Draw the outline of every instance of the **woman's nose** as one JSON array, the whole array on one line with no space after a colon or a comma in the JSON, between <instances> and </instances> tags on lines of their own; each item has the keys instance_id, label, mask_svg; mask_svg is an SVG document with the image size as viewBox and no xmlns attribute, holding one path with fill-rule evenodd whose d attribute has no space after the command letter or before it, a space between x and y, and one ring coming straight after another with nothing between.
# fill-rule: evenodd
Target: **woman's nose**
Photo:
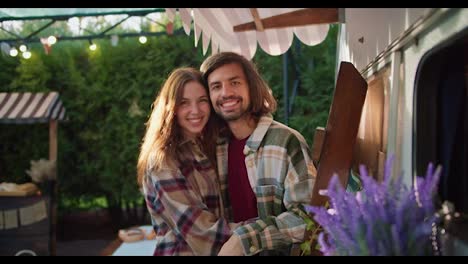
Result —
<instances>
[{"instance_id":1,"label":"woman's nose","mask_svg":"<svg viewBox=\"0 0 468 264\"><path fill-rule=\"evenodd\" d=\"M192 103L190 109L191 112L194 113L198 113L200 109L198 104L196 103Z\"/></svg>"}]
</instances>

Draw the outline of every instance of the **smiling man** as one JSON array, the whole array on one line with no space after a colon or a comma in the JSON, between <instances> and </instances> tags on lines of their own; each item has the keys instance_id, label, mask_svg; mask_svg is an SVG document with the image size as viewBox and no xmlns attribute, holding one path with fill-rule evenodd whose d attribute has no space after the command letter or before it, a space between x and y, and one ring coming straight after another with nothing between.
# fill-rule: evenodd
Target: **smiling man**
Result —
<instances>
[{"instance_id":1,"label":"smiling man","mask_svg":"<svg viewBox=\"0 0 468 264\"><path fill-rule=\"evenodd\" d=\"M276 101L268 85L259 74L254 64L239 54L230 52L222 52L207 58L200 68L208 85L210 98L214 109L226 122L230 133L218 140L217 152L218 171L226 214L233 221L243 224L234 230L234 234L223 246L218 255L288 255L292 244L304 242L306 233L305 212L302 206L310 203L316 174L316 170L312 162L308 146L303 136L293 129L273 120L272 114L276 109Z\"/></svg>"}]
</instances>

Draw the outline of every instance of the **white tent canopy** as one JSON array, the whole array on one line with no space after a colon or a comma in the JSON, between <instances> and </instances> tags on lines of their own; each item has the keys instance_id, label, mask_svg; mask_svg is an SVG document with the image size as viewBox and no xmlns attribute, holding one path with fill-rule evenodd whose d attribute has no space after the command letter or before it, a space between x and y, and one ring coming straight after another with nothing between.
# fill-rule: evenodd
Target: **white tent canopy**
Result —
<instances>
[{"instance_id":1,"label":"white tent canopy","mask_svg":"<svg viewBox=\"0 0 468 264\"><path fill-rule=\"evenodd\" d=\"M210 44L212 53L216 53L220 51L233 51L241 54L250 59L253 57L257 49L257 43L267 53L274 56L282 54L286 52L292 44L294 35L306 45L316 45L322 42L326 38L329 28L329 23L338 22L343 19L338 17L338 9L281 8L185 8L176 10L175 8L166 8L166 13L168 16L169 20L173 21L176 15L179 15L183 23L184 29L187 35L191 35L191 25L193 20L195 46L199 43L200 37L202 42L203 52L205 55ZM249 30L243 31L235 31L234 27L247 23L255 23L255 27ZM335 12L337 16L326 17L329 12ZM287 21L280 15L290 15ZM268 18L272 24L277 24L268 28ZM303 25L291 26L291 22L297 24L305 24ZM294 14L296 17L296 22L294 22ZM307 20L307 22L299 22L302 20ZM262 28L262 21L265 26Z\"/></svg>"}]
</instances>

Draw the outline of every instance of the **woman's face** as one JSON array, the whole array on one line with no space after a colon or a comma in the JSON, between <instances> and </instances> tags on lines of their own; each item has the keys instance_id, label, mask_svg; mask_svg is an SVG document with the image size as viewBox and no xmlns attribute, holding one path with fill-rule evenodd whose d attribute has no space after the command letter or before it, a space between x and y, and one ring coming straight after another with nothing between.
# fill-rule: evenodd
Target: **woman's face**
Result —
<instances>
[{"instance_id":1,"label":"woman's face","mask_svg":"<svg viewBox=\"0 0 468 264\"><path fill-rule=\"evenodd\" d=\"M203 129L207 123L210 115L210 107L209 98L204 87L199 83L195 81L189 81L183 88L183 93L180 102L176 108L176 113L177 121L181 128L184 135L188 138L194 138L201 133Z\"/></svg>"}]
</instances>

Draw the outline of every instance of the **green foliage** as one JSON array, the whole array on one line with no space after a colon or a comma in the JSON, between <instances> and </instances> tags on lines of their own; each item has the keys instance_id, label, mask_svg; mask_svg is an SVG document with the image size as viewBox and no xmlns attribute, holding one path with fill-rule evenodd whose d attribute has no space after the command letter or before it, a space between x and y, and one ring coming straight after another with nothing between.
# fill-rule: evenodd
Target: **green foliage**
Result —
<instances>
[{"instance_id":1,"label":"green foliage","mask_svg":"<svg viewBox=\"0 0 468 264\"><path fill-rule=\"evenodd\" d=\"M318 242L318 237L321 232L323 232L323 227L318 223L314 220L313 215L312 213L308 213L306 218L305 219L306 225L307 223L306 230L306 237L305 241L300 244L301 254L301 256L320 255L321 255L320 250L319 252L320 246ZM327 201L324 206L324 208L330 208L329 202Z\"/></svg>"},{"instance_id":2,"label":"green foliage","mask_svg":"<svg viewBox=\"0 0 468 264\"><path fill-rule=\"evenodd\" d=\"M9 91L10 84L16 77L17 76L16 69L19 64L19 61L15 58L5 55L1 52L0 59L0 91Z\"/></svg>"},{"instance_id":3,"label":"green foliage","mask_svg":"<svg viewBox=\"0 0 468 264\"><path fill-rule=\"evenodd\" d=\"M201 46L193 48L193 36L170 36L148 37L148 43L141 45L136 38L121 38L117 46L111 46L109 39L97 40L98 49L93 52L88 49L88 41L60 41L52 47L52 52L47 56L40 44L30 45L33 55L29 60L0 55L0 91L21 92L58 91L60 95L70 120L58 124L58 174L60 210L84 207L97 207L101 206L118 207L128 203L139 204L141 197L136 182L136 165L140 144L152 103L160 87L171 71L179 66L192 66L198 68L205 56L201 52ZM325 42L313 47L301 46L301 52L293 55L299 67L301 83L290 116L289 125L301 132L310 143L316 126L325 126L333 90L336 37L336 28L332 28ZM24 171L29 168L29 161L48 157L48 124L31 125L1 125L0 134L2 141L0 145L0 181L26 182L28 178ZM271 86L280 106L274 118L284 121L282 61L282 56L268 56L259 47L254 59L260 71ZM92 202L97 198L103 197L107 202Z\"/></svg>"},{"instance_id":4,"label":"green foliage","mask_svg":"<svg viewBox=\"0 0 468 264\"><path fill-rule=\"evenodd\" d=\"M289 114L289 120L288 125L299 131L311 146L316 127L320 126L325 127L327 121L334 88L334 84L336 60L336 49L338 25L331 25L327 38L321 44L314 46L308 46L301 44L295 38L290 51L288 69L289 81L288 85L290 99L293 93L293 83L296 78L300 81L296 96L293 100L289 99L292 106L292 110ZM282 56L270 56L259 49L255 55L254 60L259 70L271 87L275 96L278 101L278 108L274 116L276 120L285 123L285 106L283 78L283 60ZM294 66L298 69L297 73L294 72ZM299 49L294 48L298 45Z\"/></svg>"}]
</instances>

